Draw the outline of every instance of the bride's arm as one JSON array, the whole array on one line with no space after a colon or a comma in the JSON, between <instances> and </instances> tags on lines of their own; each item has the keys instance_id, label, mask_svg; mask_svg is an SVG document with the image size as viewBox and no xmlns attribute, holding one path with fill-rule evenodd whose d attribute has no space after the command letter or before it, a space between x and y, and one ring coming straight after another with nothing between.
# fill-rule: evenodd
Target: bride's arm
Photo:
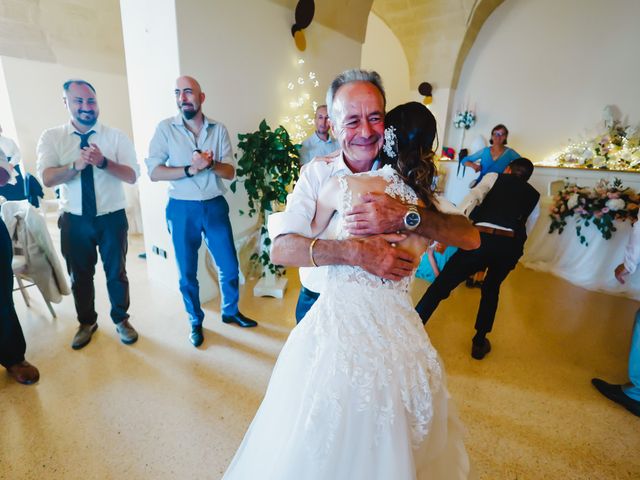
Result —
<instances>
[{"instance_id":1,"label":"bride's arm","mask_svg":"<svg viewBox=\"0 0 640 480\"><path fill-rule=\"evenodd\" d=\"M326 229L334 213L337 209L338 193L341 191L338 178L334 177L325 183L322 189L320 190L316 204L316 211L311 226L312 236L316 237Z\"/></svg>"}]
</instances>

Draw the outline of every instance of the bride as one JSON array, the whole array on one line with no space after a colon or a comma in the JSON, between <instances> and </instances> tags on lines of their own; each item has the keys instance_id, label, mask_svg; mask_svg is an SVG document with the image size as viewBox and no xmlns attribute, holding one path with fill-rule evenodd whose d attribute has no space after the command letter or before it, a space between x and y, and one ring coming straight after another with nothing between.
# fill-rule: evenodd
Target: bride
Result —
<instances>
[{"instance_id":1,"label":"bride","mask_svg":"<svg viewBox=\"0 0 640 480\"><path fill-rule=\"evenodd\" d=\"M382 279L358 267L337 265L329 267L327 287L305 317L292 331L279 356L263 401L223 479L328 480L464 479L468 477L469 463L462 439L463 428L455 413L446 388L443 366L425 331L408 292L412 276L396 281ZM433 203L432 181L435 170L431 148L435 126L432 114L421 104L412 102L390 110L386 118L384 166L376 171L331 178L320 193L312 229L315 236L322 232L335 212L340 217L338 238L347 238L343 214L358 203L360 194L368 192L384 192L407 203L422 205ZM416 235L408 235L396 247L420 256L426 249L427 241Z\"/></svg>"}]
</instances>

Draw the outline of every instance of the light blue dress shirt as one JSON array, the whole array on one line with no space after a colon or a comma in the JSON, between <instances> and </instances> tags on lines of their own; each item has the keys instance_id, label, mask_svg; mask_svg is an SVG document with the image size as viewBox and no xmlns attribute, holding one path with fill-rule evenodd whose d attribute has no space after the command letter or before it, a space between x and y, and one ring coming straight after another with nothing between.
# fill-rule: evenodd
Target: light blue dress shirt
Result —
<instances>
[{"instance_id":1,"label":"light blue dress shirt","mask_svg":"<svg viewBox=\"0 0 640 480\"><path fill-rule=\"evenodd\" d=\"M148 157L145 161L149 174L158 166L179 167L190 165L194 149L209 150L213 152L214 161L230 164L234 164L231 144L228 132L224 125L205 116L203 127L197 137L185 127L183 116L179 114L160 122L150 143ZM211 170L207 169L200 172L193 176L171 181L168 192L170 198L178 200L195 200L202 201L211 199L224 194L226 189L220 177Z\"/></svg>"},{"instance_id":2,"label":"light blue dress shirt","mask_svg":"<svg viewBox=\"0 0 640 480\"><path fill-rule=\"evenodd\" d=\"M327 141L322 140L315 132L313 134L303 141L300 151L300 162L302 166L307 164L316 157L325 156L338 150L339 148L337 141L329 136Z\"/></svg>"}]
</instances>

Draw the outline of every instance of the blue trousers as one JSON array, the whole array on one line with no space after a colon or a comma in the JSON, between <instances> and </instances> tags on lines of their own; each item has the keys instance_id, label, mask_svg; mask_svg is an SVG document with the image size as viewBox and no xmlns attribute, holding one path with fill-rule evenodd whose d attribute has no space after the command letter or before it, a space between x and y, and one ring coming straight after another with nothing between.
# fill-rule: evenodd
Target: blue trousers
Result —
<instances>
[{"instance_id":1,"label":"blue trousers","mask_svg":"<svg viewBox=\"0 0 640 480\"><path fill-rule=\"evenodd\" d=\"M300 323L300 322L306 314L311 308L318 298L320 294L310 290L305 287L301 287L296 307L295 315L296 319L296 323Z\"/></svg>"},{"instance_id":2,"label":"blue trousers","mask_svg":"<svg viewBox=\"0 0 640 480\"><path fill-rule=\"evenodd\" d=\"M636 313L632 336L629 358L629 372L630 384L623 386L623 390L626 395L635 400L640 401L640 308Z\"/></svg>"},{"instance_id":3,"label":"blue trousers","mask_svg":"<svg viewBox=\"0 0 640 480\"><path fill-rule=\"evenodd\" d=\"M199 284L197 278L198 252L204 236L205 243L217 266L221 296L221 311L223 315L234 315L238 313L239 285L239 276L238 263L229 216L229 206L222 195L206 201L195 201L170 199L166 209L167 223L174 247L179 274L179 285L183 298L184 304L192 326L201 326L204 316L199 297Z\"/></svg>"}]
</instances>

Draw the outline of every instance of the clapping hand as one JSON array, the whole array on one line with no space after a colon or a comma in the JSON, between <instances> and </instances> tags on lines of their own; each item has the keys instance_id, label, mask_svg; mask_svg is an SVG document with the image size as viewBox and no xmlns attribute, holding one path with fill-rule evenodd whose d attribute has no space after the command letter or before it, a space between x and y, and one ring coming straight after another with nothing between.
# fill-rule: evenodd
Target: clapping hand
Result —
<instances>
[{"instance_id":1,"label":"clapping hand","mask_svg":"<svg viewBox=\"0 0 640 480\"><path fill-rule=\"evenodd\" d=\"M196 171L200 171L210 167L213 161L213 154L210 150L204 151L199 151L197 150L193 152L192 159L192 166Z\"/></svg>"},{"instance_id":2,"label":"clapping hand","mask_svg":"<svg viewBox=\"0 0 640 480\"><path fill-rule=\"evenodd\" d=\"M82 149L80 158L81 162L76 161L76 170L80 170L84 169L88 165L99 166L103 164L105 158L100 149L94 142L88 147Z\"/></svg>"},{"instance_id":3,"label":"clapping hand","mask_svg":"<svg viewBox=\"0 0 640 480\"><path fill-rule=\"evenodd\" d=\"M615 277L621 284L625 284L626 280L625 279L629 274L624 265L625 264L619 264L615 269L614 273Z\"/></svg>"}]
</instances>

